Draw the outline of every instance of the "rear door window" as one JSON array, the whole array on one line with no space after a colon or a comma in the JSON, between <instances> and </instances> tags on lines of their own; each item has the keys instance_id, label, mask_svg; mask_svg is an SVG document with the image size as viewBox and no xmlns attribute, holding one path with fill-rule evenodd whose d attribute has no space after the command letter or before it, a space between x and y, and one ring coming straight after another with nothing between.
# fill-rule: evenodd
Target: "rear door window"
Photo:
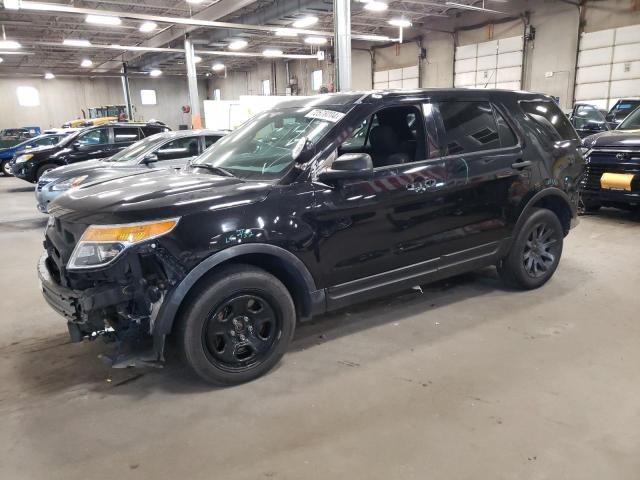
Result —
<instances>
[{"instance_id":1,"label":"rear door window","mask_svg":"<svg viewBox=\"0 0 640 480\"><path fill-rule=\"evenodd\" d=\"M132 143L137 141L140 137L140 133L138 127L114 127L114 140L116 144L121 143Z\"/></svg>"},{"instance_id":2,"label":"rear door window","mask_svg":"<svg viewBox=\"0 0 640 480\"><path fill-rule=\"evenodd\" d=\"M208 135L209 136L205 136L205 148L208 148L217 142L221 137L222 136L218 136Z\"/></svg>"},{"instance_id":3,"label":"rear door window","mask_svg":"<svg viewBox=\"0 0 640 480\"><path fill-rule=\"evenodd\" d=\"M494 108L496 122L497 122L500 139L500 143L502 147L512 147L518 145L518 140L515 134L502 114L498 110Z\"/></svg>"},{"instance_id":4,"label":"rear door window","mask_svg":"<svg viewBox=\"0 0 640 480\"><path fill-rule=\"evenodd\" d=\"M521 101L520 106L527 116L536 122L541 129L554 141L571 140L578 138L576 133L566 116L554 102L550 101Z\"/></svg>"},{"instance_id":5,"label":"rear door window","mask_svg":"<svg viewBox=\"0 0 640 480\"><path fill-rule=\"evenodd\" d=\"M155 152L159 160L167 160L185 158L199 155L199 149L198 145L199 141L199 137L195 136L193 137L188 137L177 139L163 145Z\"/></svg>"},{"instance_id":6,"label":"rear door window","mask_svg":"<svg viewBox=\"0 0 640 480\"><path fill-rule=\"evenodd\" d=\"M483 101L446 101L437 103L444 127L444 142L449 155L465 154L500 148L501 144L498 129L491 104Z\"/></svg>"}]
</instances>

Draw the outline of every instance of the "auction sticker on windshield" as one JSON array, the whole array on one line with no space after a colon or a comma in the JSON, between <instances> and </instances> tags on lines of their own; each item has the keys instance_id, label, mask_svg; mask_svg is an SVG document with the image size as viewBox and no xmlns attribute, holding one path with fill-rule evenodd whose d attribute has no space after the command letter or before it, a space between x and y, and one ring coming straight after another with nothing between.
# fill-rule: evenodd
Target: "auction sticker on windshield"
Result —
<instances>
[{"instance_id":1,"label":"auction sticker on windshield","mask_svg":"<svg viewBox=\"0 0 640 480\"><path fill-rule=\"evenodd\" d=\"M341 120L345 115L344 113L323 109L313 109L304 116L307 118L318 119L335 123Z\"/></svg>"}]
</instances>

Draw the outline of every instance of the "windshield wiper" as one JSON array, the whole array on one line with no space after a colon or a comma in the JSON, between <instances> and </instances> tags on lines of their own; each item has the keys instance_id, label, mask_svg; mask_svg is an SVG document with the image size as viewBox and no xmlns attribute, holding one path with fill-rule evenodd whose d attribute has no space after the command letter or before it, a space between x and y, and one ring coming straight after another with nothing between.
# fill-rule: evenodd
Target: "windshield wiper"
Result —
<instances>
[{"instance_id":1,"label":"windshield wiper","mask_svg":"<svg viewBox=\"0 0 640 480\"><path fill-rule=\"evenodd\" d=\"M229 171L223 168L208 164L202 163L204 164L191 164L192 169L193 168L202 168L227 177L235 177L235 175Z\"/></svg>"}]
</instances>

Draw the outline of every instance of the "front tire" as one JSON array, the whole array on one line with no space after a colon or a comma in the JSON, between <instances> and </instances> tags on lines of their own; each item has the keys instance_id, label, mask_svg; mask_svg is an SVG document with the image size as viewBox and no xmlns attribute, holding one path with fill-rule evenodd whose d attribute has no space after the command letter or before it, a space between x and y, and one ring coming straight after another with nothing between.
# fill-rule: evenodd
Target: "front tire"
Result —
<instances>
[{"instance_id":1,"label":"front tire","mask_svg":"<svg viewBox=\"0 0 640 480\"><path fill-rule=\"evenodd\" d=\"M187 299L187 304L177 326L178 345L188 365L196 374L209 383L220 386L230 386L250 381L266 373L276 365L287 350L295 331L296 314L294 304L288 290L277 278L265 271L246 265L230 265L215 273Z\"/></svg>"},{"instance_id":2,"label":"front tire","mask_svg":"<svg viewBox=\"0 0 640 480\"><path fill-rule=\"evenodd\" d=\"M5 159L7 160L2 160L0 166L0 175L7 177L12 176L10 164L10 159Z\"/></svg>"},{"instance_id":3,"label":"front tire","mask_svg":"<svg viewBox=\"0 0 640 480\"><path fill-rule=\"evenodd\" d=\"M38 168L37 172L36 173L36 177L35 182L37 183L42 176L52 170L59 167L59 165L53 164L45 164Z\"/></svg>"},{"instance_id":4,"label":"front tire","mask_svg":"<svg viewBox=\"0 0 640 480\"><path fill-rule=\"evenodd\" d=\"M557 216L552 211L545 209L535 209L527 219L518 233L507 256L498 264L498 271L505 284L513 288L526 289L535 289L543 285L551 278L558 266L562 252L564 233L562 226Z\"/></svg>"}]
</instances>

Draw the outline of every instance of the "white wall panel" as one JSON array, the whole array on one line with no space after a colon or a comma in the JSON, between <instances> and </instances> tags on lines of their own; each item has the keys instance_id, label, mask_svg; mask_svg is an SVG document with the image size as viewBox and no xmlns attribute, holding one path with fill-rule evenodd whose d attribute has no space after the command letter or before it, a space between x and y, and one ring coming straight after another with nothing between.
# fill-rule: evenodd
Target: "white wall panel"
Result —
<instances>
[{"instance_id":1,"label":"white wall panel","mask_svg":"<svg viewBox=\"0 0 640 480\"><path fill-rule=\"evenodd\" d=\"M521 82L519 81L516 81L512 82L499 82L497 83L495 88L501 89L512 90L520 90L521 88Z\"/></svg>"},{"instance_id":2,"label":"white wall panel","mask_svg":"<svg viewBox=\"0 0 640 480\"><path fill-rule=\"evenodd\" d=\"M602 48L588 50L584 50L579 53L578 62L578 67L587 66L600 65L607 64L611 63L613 52L613 47L606 47Z\"/></svg>"},{"instance_id":3,"label":"white wall panel","mask_svg":"<svg viewBox=\"0 0 640 480\"><path fill-rule=\"evenodd\" d=\"M517 52L522 51L524 44L524 40L522 36L512 37L498 40L498 53Z\"/></svg>"},{"instance_id":4,"label":"white wall panel","mask_svg":"<svg viewBox=\"0 0 640 480\"><path fill-rule=\"evenodd\" d=\"M387 82L388 82L389 78L389 72L387 71L376 71L378 72L374 72L374 83Z\"/></svg>"},{"instance_id":5,"label":"white wall panel","mask_svg":"<svg viewBox=\"0 0 640 480\"><path fill-rule=\"evenodd\" d=\"M579 68L577 72L576 82L580 84L585 83L591 83L604 82L609 81L611 70L611 68L609 64L605 65L601 65Z\"/></svg>"},{"instance_id":6,"label":"white wall panel","mask_svg":"<svg viewBox=\"0 0 640 480\"><path fill-rule=\"evenodd\" d=\"M389 88L389 84L387 80L386 82L378 82L374 83L373 88L376 90L382 90L387 89Z\"/></svg>"},{"instance_id":7,"label":"white wall panel","mask_svg":"<svg viewBox=\"0 0 640 480\"><path fill-rule=\"evenodd\" d=\"M476 69L476 59L475 57L471 59L456 60L454 66L456 74L457 73L474 72Z\"/></svg>"},{"instance_id":8,"label":"white wall panel","mask_svg":"<svg viewBox=\"0 0 640 480\"><path fill-rule=\"evenodd\" d=\"M455 59L458 60L468 59L472 58L475 59L477 55L477 44L468 45L456 47L455 54Z\"/></svg>"},{"instance_id":9,"label":"white wall panel","mask_svg":"<svg viewBox=\"0 0 640 480\"><path fill-rule=\"evenodd\" d=\"M402 68L398 68L400 69L393 69L388 71L388 77L390 82L393 81L402 80L403 76L402 75Z\"/></svg>"},{"instance_id":10,"label":"white wall panel","mask_svg":"<svg viewBox=\"0 0 640 480\"><path fill-rule=\"evenodd\" d=\"M496 55L498 48L498 41L496 40L480 43L477 44L477 57L492 55Z\"/></svg>"},{"instance_id":11,"label":"white wall panel","mask_svg":"<svg viewBox=\"0 0 640 480\"><path fill-rule=\"evenodd\" d=\"M501 54L499 54L497 58L498 68L510 67L517 66L522 66L522 51L518 51L516 52L512 52Z\"/></svg>"},{"instance_id":12,"label":"white wall panel","mask_svg":"<svg viewBox=\"0 0 640 480\"><path fill-rule=\"evenodd\" d=\"M634 25L625 27L617 28L615 32L615 45L630 44L640 44L640 25Z\"/></svg>"},{"instance_id":13,"label":"white wall panel","mask_svg":"<svg viewBox=\"0 0 640 480\"><path fill-rule=\"evenodd\" d=\"M481 70L494 69L497 67L497 55L489 56L478 57L477 62L477 70Z\"/></svg>"},{"instance_id":14,"label":"white wall panel","mask_svg":"<svg viewBox=\"0 0 640 480\"><path fill-rule=\"evenodd\" d=\"M417 65L409 67L406 67L402 69L402 78L404 79L413 78L417 79L419 76L419 69Z\"/></svg>"},{"instance_id":15,"label":"white wall panel","mask_svg":"<svg viewBox=\"0 0 640 480\"><path fill-rule=\"evenodd\" d=\"M457 87L470 86L474 86L476 82L475 83L476 72L466 72L464 73L455 74L454 79L454 86Z\"/></svg>"},{"instance_id":16,"label":"white wall panel","mask_svg":"<svg viewBox=\"0 0 640 480\"><path fill-rule=\"evenodd\" d=\"M608 97L609 82L599 82L601 83L596 83L580 84L576 85L576 101L585 101L593 99L604 98Z\"/></svg>"},{"instance_id":17,"label":"white wall panel","mask_svg":"<svg viewBox=\"0 0 640 480\"><path fill-rule=\"evenodd\" d=\"M419 87L419 80L416 76L415 78L406 78L402 80L402 87L400 88L407 89L418 89Z\"/></svg>"},{"instance_id":18,"label":"white wall panel","mask_svg":"<svg viewBox=\"0 0 640 480\"><path fill-rule=\"evenodd\" d=\"M507 68L502 68L497 70L497 83L512 82L521 82L522 71L521 67L509 67Z\"/></svg>"},{"instance_id":19,"label":"white wall panel","mask_svg":"<svg viewBox=\"0 0 640 480\"><path fill-rule=\"evenodd\" d=\"M631 61L640 60L640 43L636 44L631 44L619 45L614 47L613 59L613 63L627 62Z\"/></svg>"},{"instance_id":20,"label":"white wall panel","mask_svg":"<svg viewBox=\"0 0 640 480\"><path fill-rule=\"evenodd\" d=\"M390 89L401 89L402 87L402 81L401 79L399 80L390 80L388 83L389 86L387 87Z\"/></svg>"},{"instance_id":21,"label":"white wall panel","mask_svg":"<svg viewBox=\"0 0 640 480\"><path fill-rule=\"evenodd\" d=\"M599 31L587 33L583 33L580 42L580 46L581 50L589 50L598 48L607 47L613 45L614 35L614 30L612 29Z\"/></svg>"},{"instance_id":22,"label":"white wall panel","mask_svg":"<svg viewBox=\"0 0 640 480\"><path fill-rule=\"evenodd\" d=\"M637 80L619 80L617 81L612 81L610 89L610 97L635 97L639 95L640 91L640 82Z\"/></svg>"},{"instance_id":23,"label":"white wall panel","mask_svg":"<svg viewBox=\"0 0 640 480\"><path fill-rule=\"evenodd\" d=\"M612 65L611 74L611 79L614 80L637 79L640 83L640 61L633 61L635 62L620 63L616 63Z\"/></svg>"}]
</instances>

